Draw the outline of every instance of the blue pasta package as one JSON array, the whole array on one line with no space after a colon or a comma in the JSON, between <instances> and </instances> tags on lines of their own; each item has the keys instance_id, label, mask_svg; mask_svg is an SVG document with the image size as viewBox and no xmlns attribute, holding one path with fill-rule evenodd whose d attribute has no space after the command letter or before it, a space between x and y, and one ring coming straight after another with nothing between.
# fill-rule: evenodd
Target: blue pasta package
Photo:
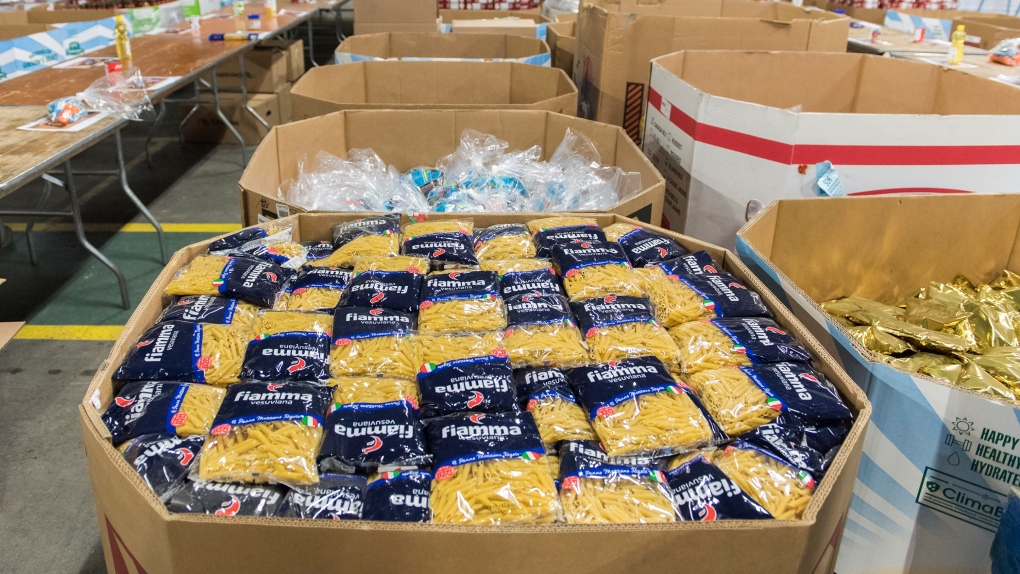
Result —
<instances>
[{"instance_id":1,"label":"blue pasta package","mask_svg":"<svg viewBox=\"0 0 1020 574\"><path fill-rule=\"evenodd\" d=\"M672 492L674 505L681 521L710 521L731 519L754 520L772 518L771 514L740 488L738 484L731 479L711 462L704 454L699 453L691 457L679 460L677 465L666 472L667 481Z\"/></svg>"},{"instance_id":2,"label":"blue pasta package","mask_svg":"<svg viewBox=\"0 0 1020 574\"><path fill-rule=\"evenodd\" d=\"M428 258L434 265L477 266L479 262L475 254L472 237L463 233L453 232L455 233L435 233L405 238L401 248L402 254L422 256Z\"/></svg>"},{"instance_id":3,"label":"blue pasta package","mask_svg":"<svg viewBox=\"0 0 1020 574\"><path fill-rule=\"evenodd\" d=\"M432 475L428 470L412 469L381 472L367 486L364 509L362 519L369 520L396 522L429 522L431 518L430 502Z\"/></svg>"},{"instance_id":4,"label":"blue pasta package","mask_svg":"<svg viewBox=\"0 0 1020 574\"><path fill-rule=\"evenodd\" d=\"M124 458L134 469L146 484L162 501L166 502L184 482L204 443L205 436L180 437L175 434L160 433L140 436L127 443L123 451Z\"/></svg>"},{"instance_id":5,"label":"blue pasta package","mask_svg":"<svg viewBox=\"0 0 1020 574\"><path fill-rule=\"evenodd\" d=\"M199 479L187 481L171 498L167 505L169 512L206 514L224 517L241 516L259 516L268 517L275 516L287 493L287 488L281 485L252 485L223 482L217 482Z\"/></svg>"},{"instance_id":6,"label":"blue pasta package","mask_svg":"<svg viewBox=\"0 0 1020 574\"><path fill-rule=\"evenodd\" d=\"M317 485L297 487L289 492L275 515L287 518L337 520L357 520L361 518L364 506L366 479L362 476L335 474L322 474Z\"/></svg>"},{"instance_id":7,"label":"blue pasta package","mask_svg":"<svg viewBox=\"0 0 1020 574\"><path fill-rule=\"evenodd\" d=\"M398 400L383 402L362 402L335 405L326 418L323 442L318 457L319 469L350 473L355 471L370 472L381 466L417 466L427 464L431 459L427 452L417 407L410 396Z\"/></svg>"},{"instance_id":8,"label":"blue pasta package","mask_svg":"<svg viewBox=\"0 0 1020 574\"><path fill-rule=\"evenodd\" d=\"M508 358L489 355L448 361L438 365L426 364L418 375L417 380L421 396L421 417L429 418L462 412L496 413L501 412L518 412L517 396L513 378L513 372Z\"/></svg>"},{"instance_id":9,"label":"blue pasta package","mask_svg":"<svg viewBox=\"0 0 1020 574\"><path fill-rule=\"evenodd\" d=\"M122 387L101 417L110 432L113 444L117 445L127 440L144 435L167 433L174 433L183 436L207 434L225 393L222 389L204 385L149 381L129 383Z\"/></svg>"},{"instance_id":10,"label":"blue pasta package","mask_svg":"<svg viewBox=\"0 0 1020 574\"><path fill-rule=\"evenodd\" d=\"M420 274L401 271L369 271L353 276L337 304L342 307L377 307L406 312L416 312L418 309L424 277Z\"/></svg>"}]
</instances>

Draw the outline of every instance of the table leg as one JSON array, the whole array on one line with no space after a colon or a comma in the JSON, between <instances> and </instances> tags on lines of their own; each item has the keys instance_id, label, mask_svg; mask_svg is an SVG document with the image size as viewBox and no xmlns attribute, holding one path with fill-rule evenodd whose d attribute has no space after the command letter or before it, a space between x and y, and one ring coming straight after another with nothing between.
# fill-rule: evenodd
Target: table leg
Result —
<instances>
[{"instance_id":1,"label":"table leg","mask_svg":"<svg viewBox=\"0 0 1020 574\"><path fill-rule=\"evenodd\" d=\"M313 66L313 67L317 67L320 65L316 62L314 53L313 26L312 18L310 16L307 22L308 44L309 55L309 59Z\"/></svg>"},{"instance_id":2,"label":"table leg","mask_svg":"<svg viewBox=\"0 0 1020 574\"><path fill-rule=\"evenodd\" d=\"M248 112L252 114L266 129L268 131L270 127L269 123L255 110L250 105L248 101L248 95L246 81L240 81L241 88L242 100L244 105ZM239 57L239 64L240 76L242 79L246 78L245 65L245 55L243 52Z\"/></svg>"},{"instance_id":3,"label":"table leg","mask_svg":"<svg viewBox=\"0 0 1020 574\"><path fill-rule=\"evenodd\" d=\"M31 265L37 265L37 259L34 247L33 231L35 220L27 222L25 233L27 248ZM52 184L49 180L44 178L44 187L36 206L36 210L40 209L48 198L52 188Z\"/></svg>"},{"instance_id":4,"label":"table leg","mask_svg":"<svg viewBox=\"0 0 1020 574\"><path fill-rule=\"evenodd\" d=\"M167 262L167 257L162 227L140 199L135 194L129 185L127 177L127 170L124 159L123 147L121 130L118 129L115 133L115 137L120 180L125 195L133 202L143 215L155 229L157 234L160 250L160 261L165 265Z\"/></svg>"},{"instance_id":5,"label":"table leg","mask_svg":"<svg viewBox=\"0 0 1020 574\"><path fill-rule=\"evenodd\" d=\"M80 244L94 256L116 276L119 286L123 308L126 310L130 308L126 279L118 267L89 242L85 234L78 197L73 182L73 174L69 158L64 164L65 178L64 187L69 196L70 202L71 216L75 226L76 235Z\"/></svg>"},{"instance_id":6,"label":"table leg","mask_svg":"<svg viewBox=\"0 0 1020 574\"><path fill-rule=\"evenodd\" d=\"M147 135L145 143L145 153L148 167L152 169L153 165L150 150L150 142L159 124L165 115L166 111L166 103L162 99L159 103L159 111Z\"/></svg>"},{"instance_id":7,"label":"table leg","mask_svg":"<svg viewBox=\"0 0 1020 574\"><path fill-rule=\"evenodd\" d=\"M215 110L218 116L239 142L241 147L242 164L247 164L247 152L246 145L242 136L226 116L222 110L220 105L219 96L217 74L217 69L213 68L211 72L212 83L211 84L211 89L213 96ZM246 83L242 81L242 86Z\"/></svg>"}]
</instances>

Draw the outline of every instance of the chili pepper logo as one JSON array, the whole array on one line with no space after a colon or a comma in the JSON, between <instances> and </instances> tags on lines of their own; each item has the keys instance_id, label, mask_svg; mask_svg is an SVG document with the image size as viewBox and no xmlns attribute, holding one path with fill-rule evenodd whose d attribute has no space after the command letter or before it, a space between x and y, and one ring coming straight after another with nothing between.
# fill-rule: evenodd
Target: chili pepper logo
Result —
<instances>
[{"instance_id":1,"label":"chili pepper logo","mask_svg":"<svg viewBox=\"0 0 1020 574\"><path fill-rule=\"evenodd\" d=\"M477 391L473 391L472 396L467 402L467 406L469 409L477 406L481 404L484 400L484 395Z\"/></svg>"},{"instance_id":2,"label":"chili pepper logo","mask_svg":"<svg viewBox=\"0 0 1020 574\"><path fill-rule=\"evenodd\" d=\"M231 496L231 500L223 504L221 508L215 511L215 516L235 516L240 510L240 500L235 496Z\"/></svg>"},{"instance_id":3,"label":"chili pepper logo","mask_svg":"<svg viewBox=\"0 0 1020 574\"><path fill-rule=\"evenodd\" d=\"M383 444L382 440L375 436L371 436L372 442L366 447L362 451L363 454L368 454L376 451L380 449Z\"/></svg>"},{"instance_id":4,"label":"chili pepper logo","mask_svg":"<svg viewBox=\"0 0 1020 574\"><path fill-rule=\"evenodd\" d=\"M188 466L194 458L193 452L189 449L185 448L180 448L182 449L177 450L178 458L179 463L183 466Z\"/></svg>"},{"instance_id":5,"label":"chili pepper logo","mask_svg":"<svg viewBox=\"0 0 1020 574\"><path fill-rule=\"evenodd\" d=\"M287 367L287 371L292 374L306 367L306 363L304 359L299 357L295 359L294 363L291 366Z\"/></svg>"},{"instance_id":6,"label":"chili pepper logo","mask_svg":"<svg viewBox=\"0 0 1020 574\"><path fill-rule=\"evenodd\" d=\"M276 392L284 385L281 383L269 383L271 384L267 384L267 389L271 392Z\"/></svg>"},{"instance_id":7,"label":"chili pepper logo","mask_svg":"<svg viewBox=\"0 0 1020 574\"><path fill-rule=\"evenodd\" d=\"M135 399L128 399L120 397L115 397L114 400L117 406L124 408L129 406L134 403Z\"/></svg>"}]
</instances>

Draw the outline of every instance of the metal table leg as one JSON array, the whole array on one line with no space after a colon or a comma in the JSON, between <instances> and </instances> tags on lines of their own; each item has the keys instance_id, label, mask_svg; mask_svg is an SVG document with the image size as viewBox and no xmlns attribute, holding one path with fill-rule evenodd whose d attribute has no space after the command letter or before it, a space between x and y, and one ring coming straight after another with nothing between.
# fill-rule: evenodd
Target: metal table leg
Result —
<instances>
[{"instance_id":1,"label":"metal table leg","mask_svg":"<svg viewBox=\"0 0 1020 574\"><path fill-rule=\"evenodd\" d=\"M33 230L35 221L33 220L27 223L25 233L27 248L31 265L37 265L37 259L34 247ZM52 188L52 184L49 180L44 178L44 187L36 206L36 210L40 209L48 198Z\"/></svg>"},{"instance_id":2,"label":"metal table leg","mask_svg":"<svg viewBox=\"0 0 1020 574\"><path fill-rule=\"evenodd\" d=\"M246 145L242 136L222 111L220 103L219 96L217 73L217 68L211 69L211 76L212 80L211 87L214 103L216 113L221 120L237 139L241 145L242 164L247 164L247 152ZM243 77L243 66L242 69L242 79ZM247 82L242 82L243 86ZM246 100L245 104L247 108Z\"/></svg>"},{"instance_id":3,"label":"metal table leg","mask_svg":"<svg viewBox=\"0 0 1020 574\"><path fill-rule=\"evenodd\" d=\"M245 59L245 55L243 52L239 57L239 64L240 76L242 80L240 84L243 104L247 111L251 113L267 130L271 129L269 123L255 110L251 107L248 101L248 94L246 84Z\"/></svg>"},{"instance_id":4,"label":"metal table leg","mask_svg":"<svg viewBox=\"0 0 1020 574\"><path fill-rule=\"evenodd\" d=\"M148 167L152 169L153 165L150 150L150 143L159 124L165 115L166 111L166 103L164 99L159 102L159 111L147 135L145 142L145 153Z\"/></svg>"},{"instance_id":5,"label":"metal table leg","mask_svg":"<svg viewBox=\"0 0 1020 574\"><path fill-rule=\"evenodd\" d=\"M119 128L115 133L115 138L120 179L123 191L155 229L157 234L160 250L160 260L162 264L167 264L167 257L162 227L140 199L135 194L129 185L127 177L127 169L125 164L121 131Z\"/></svg>"},{"instance_id":6,"label":"metal table leg","mask_svg":"<svg viewBox=\"0 0 1020 574\"><path fill-rule=\"evenodd\" d=\"M314 68L320 65L316 62L314 53L313 26L312 18L310 16L307 22L308 43L309 59L312 64Z\"/></svg>"}]
</instances>

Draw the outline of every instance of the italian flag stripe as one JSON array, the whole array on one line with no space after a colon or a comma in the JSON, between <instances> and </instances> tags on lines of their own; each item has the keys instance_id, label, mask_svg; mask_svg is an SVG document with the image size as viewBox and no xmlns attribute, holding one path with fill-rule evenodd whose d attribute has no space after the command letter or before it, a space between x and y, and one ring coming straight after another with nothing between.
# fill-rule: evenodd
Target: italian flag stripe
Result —
<instances>
[{"instance_id":1,"label":"italian flag stripe","mask_svg":"<svg viewBox=\"0 0 1020 574\"><path fill-rule=\"evenodd\" d=\"M319 423L317 419L309 416L306 416L301 419L302 424L306 426L313 427L318 427Z\"/></svg>"},{"instance_id":2,"label":"italian flag stripe","mask_svg":"<svg viewBox=\"0 0 1020 574\"><path fill-rule=\"evenodd\" d=\"M528 460L535 461L533 460L538 460L540 457L539 453L535 452L532 452L528 451L530 452L526 452L521 455L523 459Z\"/></svg>"}]
</instances>

